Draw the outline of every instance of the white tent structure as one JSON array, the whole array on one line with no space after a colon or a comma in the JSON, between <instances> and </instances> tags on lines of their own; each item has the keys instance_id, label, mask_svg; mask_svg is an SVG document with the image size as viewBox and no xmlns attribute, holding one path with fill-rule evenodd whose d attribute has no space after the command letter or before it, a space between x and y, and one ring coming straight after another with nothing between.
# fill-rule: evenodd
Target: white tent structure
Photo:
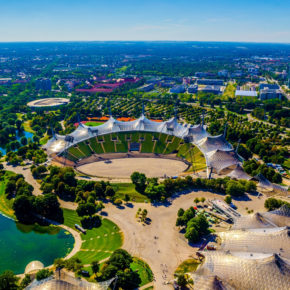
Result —
<instances>
[{"instance_id":1,"label":"white tent structure","mask_svg":"<svg viewBox=\"0 0 290 290\"><path fill-rule=\"evenodd\" d=\"M76 130L66 136L54 134L53 136L44 147L47 151L48 155L56 154L60 154L72 146L82 141L88 140L93 137L114 133L123 132L143 132L162 133L175 136L182 139L186 140L199 148L205 157L207 165L207 173L209 177L212 171L221 174L227 167L230 171L235 169L239 163L238 156L231 145L225 139L225 134L217 136L211 136L206 130L206 126L202 124L197 125L183 124L178 123L176 116L164 122L157 122L147 119L142 113L141 117L133 121L125 122L119 121L112 117L105 123L99 126L90 127L80 123Z\"/></svg>"}]
</instances>

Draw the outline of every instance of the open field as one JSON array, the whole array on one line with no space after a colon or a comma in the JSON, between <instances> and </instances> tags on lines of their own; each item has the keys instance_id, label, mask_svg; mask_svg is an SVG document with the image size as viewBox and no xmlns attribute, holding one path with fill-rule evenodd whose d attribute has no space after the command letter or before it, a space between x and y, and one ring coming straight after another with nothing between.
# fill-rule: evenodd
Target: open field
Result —
<instances>
[{"instance_id":1,"label":"open field","mask_svg":"<svg viewBox=\"0 0 290 290\"><path fill-rule=\"evenodd\" d=\"M106 163L102 161L87 164L79 166L78 170L87 175L100 176L116 178L128 178L132 173L136 171L144 173L148 177L163 177L164 175L171 176L175 176L187 169L187 165L183 162L178 160L165 159L157 158L125 158L123 159L115 159L111 160L111 163Z\"/></svg>"},{"instance_id":2,"label":"open field","mask_svg":"<svg viewBox=\"0 0 290 290\"><path fill-rule=\"evenodd\" d=\"M87 230L86 234L81 234L82 243L81 250L74 256L80 259L83 264L90 264L96 260L100 261L104 259L109 257L113 252L115 250L121 247L123 238L117 225L105 218L104 218L100 227ZM64 224L69 227L75 229L75 224L81 224L80 219L76 212L68 209L63 209L64 215Z\"/></svg>"}]
</instances>

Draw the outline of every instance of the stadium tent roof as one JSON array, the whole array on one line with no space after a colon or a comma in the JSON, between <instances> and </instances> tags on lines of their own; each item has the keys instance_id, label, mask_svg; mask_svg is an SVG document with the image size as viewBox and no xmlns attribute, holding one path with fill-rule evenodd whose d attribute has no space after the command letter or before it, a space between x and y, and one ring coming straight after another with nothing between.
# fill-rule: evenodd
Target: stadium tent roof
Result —
<instances>
[{"instance_id":1,"label":"stadium tent roof","mask_svg":"<svg viewBox=\"0 0 290 290\"><path fill-rule=\"evenodd\" d=\"M256 214L253 214L245 216L241 216L235 219L234 222L232 229L237 230L247 229L264 228L275 227L276 225L271 222L267 219L264 218L262 214L258 213L254 213Z\"/></svg>"},{"instance_id":2,"label":"stadium tent roof","mask_svg":"<svg viewBox=\"0 0 290 290\"><path fill-rule=\"evenodd\" d=\"M225 151L229 151L233 150L233 149L232 145L228 143L225 139L223 135L220 135L216 136L208 136L203 139L199 142L198 143L199 147L203 152L208 153L212 151L218 150Z\"/></svg>"},{"instance_id":3,"label":"stadium tent roof","mask_svg":"<svg viewBox=\"0 0 290 290\"><path fill-rule=\"evenodd\" d=\"M193 275L194 283L194 287L195 289L204 290L212 289L217 290L233 290L235 289L220 279L218 276L214 275L207 275L209 276L203 275Z\"/></svg>"},{"instance_id":4,"label":"stadium tent roof","mask_svg":"<svg viewBox=\"0 0 290 290\"><path fill-rule=\"evenodd\" d=\"M260 173L253 178L253 179L258 180L258 186L263 190L271 192L287 193L288 189L288 187L282 186L275 184L271 183L263 174Z\"/></svg>"},{"instance_id":5,"label":"stadium tent roof","mask_svg":"<svg viewBox=\"0 0 290 290\"><path fill-rule=\"evenodd\" d=\"M236 168L228 174L228 176L234 179L241 179L250 180L251 178L251 176L250 176L245 172L240 164L238 164Z\"/></svg>"},{"instance_id":6,"label":"stadium tent roof","mask_svg":"<svg viewBox=\"0 0 290 290\"><path fill-rule=\"evenodd\" d=\"M102 282L94 283L88 282L88 281L76 278L66 273L61 273L61 277L55 277L59 275L55 274L45 279L39 281L35 280L27 287L24 289L29 290L44 290L42 289L49 290L104 290L108 289L108 288L115 278Z\"/></svg>"},{"instance_id":7,"label":"stadium tent roof","mask_svg":"<svg viewBox=\"0 0 290 290\"><path fill-rule=\"evenodd\" d=\"M284 205L278 209L268 212L264 213L263 216L278 226L286 226L290 227L290 208L286 205Z\"/></svg>"},{"instance_id":8,"label":"stadium tent roof","mask_svg":"<svg viewBox=\"0 0 290 290\"><path fill-rule=\"evenodd\" d=\"M234 230L220 233L219 235L222 241L221 248L225 251L238 252L242 252L270 254L275 253L280 255L285 258L290 259L290 231L286 226L281 228L267 228L240 230Z\"/></svg>"},{"instance_id":9,"label":"stadium tent roof","mask_svg":"<svg viewBox=\"0 0 290 290\"><path fill-rule=\"evenodd\" d=\"M237 157L236 159L235 152L233 151L224 151L219 149L210 152L206 154L208 166L212 167L218 174L223 170L230 167L237 166L238 162Z\"/></svg>"},{"instance_id":10,"label":"stadium tent roof","mask_svg":"<svg viewBox=\"0 0 290 290\"><path fill-rule=\"evenodd\" d=\"M100 126L90 127L80 123L76 130L65 136L55 134L47 143L44 147L49 155L54 153L59 154L76 144L96 136L113 133L124 132L140 131L156 133L162 133L175 136L183 139L187 138L191 142L199 148L204 155L209 168L213 168L218 173L229 166L232 171L234 165L238 164L238 156L234 153L232 145L226 141L223 135L215 136L211 136L206 130L206 126L200 124L193 126L189 124L182 125L178 123L178 120L174 117L167 121L161 122L155 122L148 119L142 114L141 117L133 121L124 122L116 120L111 116L108 121L101 125Z\"/></svg>"},{"instance_id":11,"label":"stadium tent roof","mask_svg":"<svg viewBox=\"0 0 290 290\"><path fill-rule=\"evenodd\" d=\"M290 281L290 266L288 261L276 255L262 254L234 253L219 251L209 251L205 252L201 252L205 257L204 263L199 267L194 276L198 282L198 275L203 275L206 277L217 276L224 283L236 289L242 290L255 289L289 289ZM228 288L216 288L211 286L205 289L230 289Z\"/></svg>"}]
</instances>

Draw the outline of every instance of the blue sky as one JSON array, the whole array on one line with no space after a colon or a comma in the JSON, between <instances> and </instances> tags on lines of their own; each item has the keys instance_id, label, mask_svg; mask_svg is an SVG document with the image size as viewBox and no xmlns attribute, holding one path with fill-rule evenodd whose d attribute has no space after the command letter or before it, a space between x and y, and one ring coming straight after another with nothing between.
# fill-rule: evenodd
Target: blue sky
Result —
<instances>
[{"instance_id":1,"label":"blue sky","mask_svg":"<svg viewBox=\"0 0 290 290\"><path fill-rule=\"evenodd\" d=\"M170 40L225 41L274 42L285 42L290 43L290 0L284 0L206 0L124 0L120 1L114 0L0 0L0 41L58 41L81 40Z\"/></svg>"}]
</instances>

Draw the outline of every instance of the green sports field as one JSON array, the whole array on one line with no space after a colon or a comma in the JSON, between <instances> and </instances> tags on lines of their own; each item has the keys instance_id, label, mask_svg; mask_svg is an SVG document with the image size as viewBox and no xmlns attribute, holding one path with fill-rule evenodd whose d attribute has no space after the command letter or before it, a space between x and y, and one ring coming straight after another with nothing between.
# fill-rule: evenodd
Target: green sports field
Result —
<instances>
[{"instance_id":1,"label":"green sports field","mask_svg":"<svg viewBox=\"0 0 290 290\"><path fill-rule=\"evenodd\" d=\"M140 143L140 153L169 154L174 154L178 157L185 159L194 165L188 171L199 171L206 168L205 158L198 148L191 144L185 142L180 138L162 133L140 132L118 132L120 133L115 133L94 137L88 140L82 142L69 148L67 153L67 158L72 161L76 161L83 158L91 156L92 154L115 153L127 153L130 147L130 143L135 142Z\"/></svg>"}]
</instances>

